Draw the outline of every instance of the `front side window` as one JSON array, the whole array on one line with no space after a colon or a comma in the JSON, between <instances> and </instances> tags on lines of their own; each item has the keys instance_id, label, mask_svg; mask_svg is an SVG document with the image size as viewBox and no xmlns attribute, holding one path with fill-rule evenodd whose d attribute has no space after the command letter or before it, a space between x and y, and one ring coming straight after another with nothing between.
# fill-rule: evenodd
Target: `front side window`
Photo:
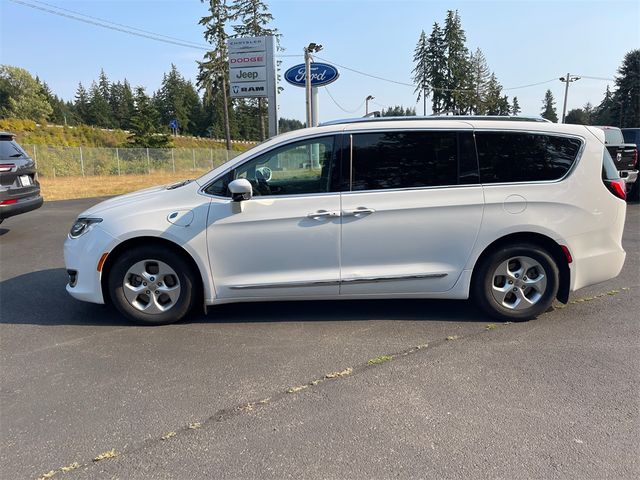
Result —
<instances>
[{"instance_id":1,"label":"front side window","mask_svg":"<svg viewBox=\"0 0 640 480\"><path fill-rule=\"evenodd\" d=\"M471 134L462 132L424 131L399 131L352 134L352 191L424 187L456 185L460 183L477 183L477 172Z\"/></svg>"},{"instance_id":2,"label":"front side window","mask_svg":"<svg viewBox=\"0 0 640 480\"><path fill-rule=\"evenodd\" d=\"M481 183L500 183L542 181L558 180L566 174L575 162L581 146L581 141L577 139L536 133L512 132L480 132L475 133L479 164Z\"/></svg>"},{"instance_id":3,"label":"front side window","mask_svg":"<svg viewBox=\"0 0 640 480\"><path fill-rule=\"evenodd\" d=\"M325 193L331 191L331 186L335 152L335 138L331 136L301 141L280 147L258 156L237 167L233 170L210 185L205 190L207 194L229 197L228 185L233 179L245 178L252 184L254 196L284 195L294 195L320 193Z\"/></svg>"}]
</instances>

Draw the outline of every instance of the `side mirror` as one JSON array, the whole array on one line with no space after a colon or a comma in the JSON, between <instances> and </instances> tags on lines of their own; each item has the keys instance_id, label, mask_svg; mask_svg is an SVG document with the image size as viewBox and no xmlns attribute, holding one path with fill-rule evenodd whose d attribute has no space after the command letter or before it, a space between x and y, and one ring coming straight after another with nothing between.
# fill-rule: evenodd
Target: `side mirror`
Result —
<instances>
[{"instance_id":1,"label":"side mirror","mask_svg":"<svg viewBox=\"0 0 640 480\"><path fill-rule=\"evenodd\" d=\"M232 195L232 200L235 202L240 202L244 200L250 200L252 197L252 186L250 182L246 179L236 179L229 183L228 188Z\"/></svg>"}]
</instances>

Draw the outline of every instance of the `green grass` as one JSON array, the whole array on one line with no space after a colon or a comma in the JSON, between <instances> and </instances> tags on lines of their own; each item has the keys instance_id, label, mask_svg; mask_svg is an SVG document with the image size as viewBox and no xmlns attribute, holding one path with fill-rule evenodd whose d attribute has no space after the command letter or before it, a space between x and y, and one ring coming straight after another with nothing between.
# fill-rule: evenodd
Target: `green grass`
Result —
<instances>
[{"instance_id":1,"label":"green grass","mask_svg":"<svg viewBox=\"0 0 640 480\"><path fill-rule=\"evenodd\" d=\"M375 358L369 360L368 363L370 365L378 365L392 360L393 358L392 356L388 355L382 355Z\"/></svg>"}]
</instances>

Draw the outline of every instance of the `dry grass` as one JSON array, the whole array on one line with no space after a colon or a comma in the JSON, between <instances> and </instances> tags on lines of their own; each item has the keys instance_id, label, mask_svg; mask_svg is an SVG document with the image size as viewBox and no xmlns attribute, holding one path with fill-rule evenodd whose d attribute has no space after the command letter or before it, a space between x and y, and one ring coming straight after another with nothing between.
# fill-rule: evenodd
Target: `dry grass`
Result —
<instances>
[{"instance_id":1,"label":"dry grass","mask_svg":"<svg viewBox=\"0 0 640 480\"><path fill-rule=\"evenodd\" d=\"M75 177L39 177L42 194L46 201L118 195L158 185L162 185L189 178L195 178L201 175L205 171L196 171L180 173L154 173L147 175L97 176Z\"/></svg>"}]
</instances>

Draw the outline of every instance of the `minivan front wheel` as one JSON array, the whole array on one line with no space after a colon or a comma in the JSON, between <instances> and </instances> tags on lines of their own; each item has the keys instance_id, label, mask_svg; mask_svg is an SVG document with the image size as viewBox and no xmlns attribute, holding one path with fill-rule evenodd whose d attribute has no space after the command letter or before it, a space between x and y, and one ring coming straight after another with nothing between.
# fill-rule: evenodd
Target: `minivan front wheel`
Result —
<instances>
[{"instance_id":1,"label":"minivan front wheel","mask_svg":"<svg viewBox=\"0 0 640 480\"><path fill-rule=\"evenodd\" d=\"M108 283L110 296L116 308L124 315L132 320L142 324L161 325L176 322L182 319L191 311L194 301L194 274L188 263L179 255L165 248L151 246L147 248L139 247L125 253L116 260L109 274Z\"/></svg>"},{"instance_id":2,"label":"minivan front wheel","mask_svg":"<svg viewBox=\"0 0 640 480\"><path fill-rule=\"evenodd\" d=\"M549 308L557 294L559 283L559 270L553 258L540 246L523 244L504 247L491 253L482 260L474 277L473 296L478 305L491 316L504 321L522 321L535 318Z\"/></svg>"}]
</instances>

